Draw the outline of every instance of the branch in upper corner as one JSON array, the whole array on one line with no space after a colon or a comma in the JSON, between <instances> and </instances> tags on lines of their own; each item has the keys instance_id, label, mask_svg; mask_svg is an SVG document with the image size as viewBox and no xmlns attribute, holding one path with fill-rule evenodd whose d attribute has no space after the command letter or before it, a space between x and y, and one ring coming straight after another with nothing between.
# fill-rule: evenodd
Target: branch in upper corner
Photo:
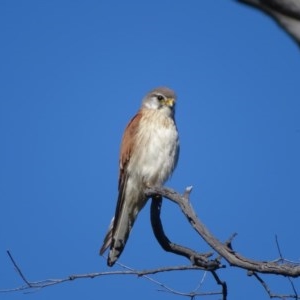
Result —
<instances>
[{"instance_id":1,"label":"branch in upper corner","mask_svg":"<svg viewBox=\"0 0 300 300\"><path fill-rule=\"evenodd\" d=\"M166 198L179 205L182 211L192 226L211 248L213 249L231 265L237 267L250 271L260 273L282 275L282 276L299 277L300 275L300 264L292 264L263 261L258 261L244 257L240 254L232 249L232 245L225 244L221 242L215 237L212 234L198 218L189 201L186 196L188 193L186 192L182 195L171 189L164 187L153 187L146 190L146 196L151 197L160 196Z\"/></svg>"},{"instance_id":2,"label":"branch in upper corner","mask_svg":"<svg viewBox=\"0 0 300 300\"><path fill-rule=\"evenodd\" d=\"M277 0L237 0L237 1L250 6L258 9L270 16L291 36L298 45L300 45L300 5L299 0L291 0L287 1Z\"/></svg>"}]
</instances>

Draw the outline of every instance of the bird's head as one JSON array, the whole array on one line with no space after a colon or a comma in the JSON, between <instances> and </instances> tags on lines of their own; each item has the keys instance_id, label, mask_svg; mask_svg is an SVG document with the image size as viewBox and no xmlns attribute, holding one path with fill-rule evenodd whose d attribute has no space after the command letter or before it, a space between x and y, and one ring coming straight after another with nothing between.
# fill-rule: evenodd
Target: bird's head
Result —
<instances>
[{"instance_id":1,"label":"bird's head","mask_svg":"<svg viewBox=\"0 0 300 300\"><path fill-rule=\"evenodd\" d=\"M175 92L172 90L166 87L159 87L157 88L152 90L145 96L143 100L142 107L149 109L161 110L167 114L169 115L173 115L175 110L176 96Z\"/></svg>"}]
</instances>

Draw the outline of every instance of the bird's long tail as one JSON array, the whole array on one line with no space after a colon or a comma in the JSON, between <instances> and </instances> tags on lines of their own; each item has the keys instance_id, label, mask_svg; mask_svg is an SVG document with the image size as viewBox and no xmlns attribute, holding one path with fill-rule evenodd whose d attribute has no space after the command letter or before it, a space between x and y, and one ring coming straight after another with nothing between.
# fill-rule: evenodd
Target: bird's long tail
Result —
<instances>
[{"instance_id":1,"label":"bird's long tail","mask_svg":"<svg viewBox=\"0 0 300 300\"><path fill-rule=\"evenodd\" d=\"M117 205L116 210L115 216L112 220L108 231L106 235L104 240L103 245L100 250L101 256L109 246L110 250L108 257L107 264L112 267L121 254L126 244L129 234L139 212L142 209L146 202L146 199L143 192L137 189L128 182L123 187L121 186Z\"/></svg>"}]
</instances>

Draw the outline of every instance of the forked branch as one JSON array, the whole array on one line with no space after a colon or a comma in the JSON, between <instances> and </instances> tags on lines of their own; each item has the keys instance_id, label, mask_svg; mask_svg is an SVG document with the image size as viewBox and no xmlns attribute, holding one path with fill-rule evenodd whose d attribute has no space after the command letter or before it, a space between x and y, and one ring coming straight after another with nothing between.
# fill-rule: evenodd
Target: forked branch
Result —
<instances>
[{"instance_id":1,"label":"forked branch","mask_svg":"<svg viewBox=\"0 0 300 300\"><path fill-rule=\"evenodd\" d=\"M153 187L146 190L146 195L155 199L155 197L160 196L166 198L179 205L182 211L190 223L197 232L212 249L214 250L232 266L238 267L250 271L258 273L273 274L292 277L300 277L300 266L299 264L269 261L259 261L244 257L233 249L231 243L222 243L215 237L211 233L200 220L193 209L189 200L189 195L191 191L191 188L187 188L184 194L182 195L169 188L163 187Z\"/></svg>"},{"instance_id":2,"label":"forked branch","mask_svg":"<svg viewBox=\"0 0 300 300\"><path fill-rule=\"evenodd\" d=\"M223 295L223 300L227 300L227 287L226 283L220 279L217 273L218 269L226 267L220 262L224 259L231 266L237 267L246 270L248 274L256 278L264 288L270 298L287 299L287 298L300 299L292 282L289 277L300 277L300 265L284 259L277 240L276 241L280 257L280 259L273 261L259 261L244 257L233 249L232 244L235 233L227 241L223 243L216 238L205 226L197 216L191 205L189 197L192 188L187 188L182 195L169 188L161 187L148 188L145 192L147 197L152 198L151 211L151 222L155 236L164 250L186 257L192 264L188 266L162 267L157 269L140 271L131 269L119 263L116 263L126 269L120 271L100 272L70 275L64 278L58 279L50 279L39 281L31 281L26 278L9 251L8 252L9 257L20 277L22 278L24 285L12 289L0 290L0 292L12 292L38 289L78 279L98 277L112 275L134 275L145 278L158 285L166 292L189 297L193 300L196 296ZM174 243L169 240L164 231L160 216L162 201L163 197L170 200L179 206L189 222L196 231L215 252L207 253L199 253L189 248ZM160 272L175 271L183 271L185 270L204 270L211 273L217 284L221 286L221 292L199 293L194 292L184 293L175 290L148 276L150 274L155 274ZM289 295L278 295L271 292L267 285L258 274L260 273L265 274L274 274L288 277L292 287L293 294Z\"/></svg>"}]
</instances>

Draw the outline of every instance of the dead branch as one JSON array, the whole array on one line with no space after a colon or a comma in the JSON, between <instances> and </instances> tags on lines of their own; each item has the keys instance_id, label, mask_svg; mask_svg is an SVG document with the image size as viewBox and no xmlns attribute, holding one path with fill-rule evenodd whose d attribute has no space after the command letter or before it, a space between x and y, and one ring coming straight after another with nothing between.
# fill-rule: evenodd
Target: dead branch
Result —
<instances>
[{"instance_id":1,"label":"dead branch","mask_svg":"<svg viewBox=\"0 0 300 300\"><path fill-rule=\"evenodd\" d=\"M14 288L8 289L4 289L0 290L0 293L16 292L23 291L29 291L36 290L67 282L73 281L79 279L93 279L99 277L105 276L122 275L133 275L144 278L161 287L161 291L167 292L178 295L193 298L197 296L202 296L215 295L222 294L219 292L206 292L202 293L190 292L181 292L169 287L157 280L147 275L153 275L158 273L176 271L198 271L203 269L196 266L187 265L189 266L178 266L164 267L148 270L136 270L117 262L117 264L126 270L111 271L105 272L97 272L82 274L76 274L70 275L64 278L54 279L49 279L38 281L32 281L28 280L15 260L9 250L7 253L11 261L15 268L17 273L25 284L21 286Z\"/></svg>"},{"instance_id":2,"label":"dead branch","mask_svg":"<svg viewBox=\"0 0 300 300\"><path fill-rule=\"evenodd\" d=\"M276 237L276 242L280 258L272 261L257 261L243 256L234 250L232 244L235 233L224 243L220 242L205 226L198 218L190 203L189 198L191 187L186 189L184 193L180 194L170 188L162 187L153 187L147 189L145 193L147 197L152 198L151 211L151 221L154 233L161 246L166 250L185 257L189 259L192 265L186 266L164 267L144 271L135 270L118 263L117 264L127 270L120 271L98 272L91 273L70 275L64 278L58 279L48 279L40 281L32 281L28 280L9 251L7 253L18 274L25 284L16 288L0 290L0 293L22 291L27 291L39 289L78 279L88 278L92 279L97 277L113 275L133 275L144 278L159 286L161 291L183 296L189 297L193 300L196 296L223 295L223 300L227 300L227 287L226 282L222 281L217 274L217 270L226 267L220 262L223 258L229 265L243 269L247 271L249 276L253 276L260 282L270 298L288 299L286 298L300 299L292 282L289 277L300 277L300 265L285 259L284 259ZM162 201L162 197L170 200L180 206L182 211L194 229L215 252L215 256L213 253L199 253L191 249L171 242L164 232L160 217ZM185 271L187 270L204 270L211 273L217 284L221 286L221 292L216 292L198 293L194 291L186 293L171 288L147 275L164 272L175 271ZM277 295L271 292L264 280L258 274L274 274L283 276L287 276L291 283L294 295ZM217 258L210 258L213 256Z\"/></svg>"},{"instance_id":3,"label":"dead branch","mask_svg":"<svg viewBox=\"0 0 300 300\"><path fill-rule=\"evenodd\" d=\"M214 254L208 253L202 254L184 246L179 245L171 242L165 234L163 228L160 217L160 214L162 202L162 197L156 195L152 197L151 208L151 222L153 231L156 238L159 243L164 250L179 255L183 256L190 260L192 264L205 269L211 272L217 284L222 286L222 291L219 293L223 295L223 300L227 300L227 286L226 282L221 281L217 274L214 270L224 267L220 262L220 259L218 258L211 260L207 259ZM182 195L188 199L188 193Z\"/></svg>"},{"instance_id":4,"label":"dead branch","mask_svg":"<svg viewBox=\"0 0 300 300\"><path fill-rule=\"evenodd\" d=\"M187 292L181 292L172 288L171 288L160 282L146 275L142 275L142 277L147 279L152 282L160 286L163 289L158 290L158 291L171 293L176 295L189 297L189 298L193 299L198 296L205 296L218 295L222 295L222 292L201 292L203 293L196 292L197 290L201 285L203 281L203 279L198 286L195 291ZM134 271L133 269L118 262L117 263L117 264L124 268L124 269ZM204 276L205 278L205 274L204 272ZM225 299L223 298L223 300L227 300Z\"/></svg>"},{"instance_id":5,"label":"dead branch","mask_svg":"<svg viewBox=\"0 0 300 300\"><path fill-rule=\"evenodd\" d=\"M282 276L299 277L300 275L300 264L280 263L269 261L259 261L244 257L233 249L231 244L221 242L216 238L210 232L198 218L191 205L189 199L189 195L191 191L191 188L187 188L184 194L182 195L169 188L163 187L153 187L146 190L146 195L150 197L160 196L168 199L179 205L182 211L190 223L197 232L204 240L214 250L232 266L238 267L245 270L260 273L282 275Z\"/></svg>"},{"instance_id":6,"label":"dead branch","mask_svg":"<svg viewBox=\"0 0 300 300\"><path fill-rule=\"evenodd\" d=\"M296 299L300 299L292 281L288 274L293 274L290 276L297 277L300 275L300 268L299 264L292 263L283 258L277 237L276 238L276 245L281 259L272 262L262 261L257 261L246 258L234 251L232 246L232 242L237 233L235 233L224 243L222 243L212 235L196 215L190 203L189 198L192 187L187 187L183 195L181 195L171 189L163 187L154 187L147 190L145 195L152 197L151 210L151 222L154 234L159 243L164 250L180 255L184 256L190 260L193 264L206 269L211 272L217 284L221 285L223 300L227 300L227 285L225 281L221 281L217 274L216 270L223 267L219 261L223 258L231 265L247 270L249 276L253 276L260 282L270 298L287 299L287 298ZM189 248L172 243L165 234L163 228L160 218L160 214L162 202L162 196L178 204L190 223L198 233L219 255L216 259L208 260L212 253L204 254L200 254ZM287 276L292 288L294 294L286 295L274 294L270 289L266 283L257 273L263 273Z\"/></svg>"},{"instance_id":7,"label":"dead branch","mask_svg":"<svg viewBox=\"0 0 300 300\"><path fill-rule=\"evenodd\" d=\"M281 262L284 262L284 260L281 249L279 243L277 235L276 234L275 238L278 251L280 256ZM289 277L287 277L288 280L291 286L295 296L296 296L296 299L298 299L298 295L294 284L291 278Z\"/></svg>"},{"instance_id":8,"label":"dead branch","mask_svg":"<svg viewBox=\"0 0 300 300\"><path fill-rule=\"evenodd\" d=\"M248 276L254 276L263 287L266 292L270 298L284 299L299 299L297 293L293 294L285 294L287 295L281 294L276 294L272 293L272 292L266 283L257 273L253 272L249 272ZM294 292L296 292L295 289Z\"/></svg>"},{"instance_id":9,"label":"dead branch","mask_svg":"<svg viewBox=\"0 0 300 300\"><path fill-rule=\"evenodd\" d=\"M218 259L208 260L209 257L213 255L213 253L198 253L191 249L171 242L167 237L164 232L162 224L160 218L160 214L162 201L162 197L161 196L157 197L152 197L151 210L151 222L154 234L157 240L161 246L165 251L171 252L185 257L189 259L192 263L192 264L197 266L206 270L215 270L224 267Z\"/></svg>"}]
</instances>

